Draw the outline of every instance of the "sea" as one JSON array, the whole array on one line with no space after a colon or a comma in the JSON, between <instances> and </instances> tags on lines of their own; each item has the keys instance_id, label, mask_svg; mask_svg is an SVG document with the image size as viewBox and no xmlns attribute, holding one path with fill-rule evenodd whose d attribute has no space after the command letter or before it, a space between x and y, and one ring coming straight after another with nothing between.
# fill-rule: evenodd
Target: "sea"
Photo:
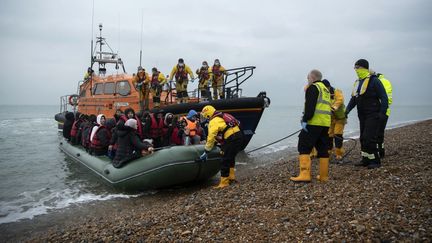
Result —
<instances>
[{"instance_id":1,"label":"sea","mask_svg":"<svg viewBox=\"0 0 432 243\"><path fill-rule=\"evenodd\" d=\"M59 106L9 106L1 105L0 110L0 224L31 219L39 215L48 214L65 209L71 206L119 198L128 198L157 193L154 191L150 192L126 193L116 190L108 185L83 166L69 159L58 147L59 139L59 133L54 115L59 112ZM280 142L251 153L249 151L264 146L289 135L299 130L302 107L292 106L272 105L265 110L255 135L246 149L238 158L238 168L246 167L253 168L265 166L273 162L284 158L296 151L297 139L297 133ZM432 106L394 106L388 124L389 129L432 118ZM350 115L345 131L345 137L358 137L359 126L355 109Z\"/></svg>"}]
</instances>

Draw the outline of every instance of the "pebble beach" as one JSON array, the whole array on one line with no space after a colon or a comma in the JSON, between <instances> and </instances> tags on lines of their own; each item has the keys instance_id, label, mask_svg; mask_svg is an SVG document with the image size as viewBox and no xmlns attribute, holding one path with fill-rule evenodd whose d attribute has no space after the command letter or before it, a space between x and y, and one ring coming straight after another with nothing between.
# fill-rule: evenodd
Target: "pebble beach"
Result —
<instances>
[{"instance_id":1,"label":"pebble beach","mask_svg":"<svg viewBox=\"0 0 432 243\"><path fill-rule=\"evenodd\" d=\"M181 189L163 190L155 194L135 198L115 200L76 207L66 212L59 212L48 220L42 216L26 221L0 225L1 241L60 242L76 241L83 242L117 242L121 241L144 242L183 242L187 241L250 242L309 241L320 242L326 241L347 242L357 241L390 242L402 241L427 242L432 241L432 119L386 131L386 157L382 162L382 168L371 170L354 166L353 162L360 160L359 144L345 159L343 164L331 163L330 168L330 180L326 183L320 183L314 179L311 183L292 183L288 177L298 174L298 162L295 154L289 154L283 159L266 166L251 170L237 170L238 182L222 190L212 189L212 182ZM316 176L318 160L314 159L312 175ZM344 144L347 149L354 145L353 140Z\"/></svg>"}]
</instances>

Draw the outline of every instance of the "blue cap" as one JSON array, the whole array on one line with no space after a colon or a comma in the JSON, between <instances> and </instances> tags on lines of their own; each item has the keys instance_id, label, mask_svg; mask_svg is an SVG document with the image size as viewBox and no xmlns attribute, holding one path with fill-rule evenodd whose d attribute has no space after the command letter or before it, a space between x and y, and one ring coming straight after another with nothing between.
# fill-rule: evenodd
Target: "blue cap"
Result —
<instances>
[{"instance_id":1,"label":"blue cap","mask_svg":"<svg viewBox=\"0 0 432 243\"><path fill-rule=\"evenodd\" d=\"M187 119L191 119L194 115L195 116L199 114L194 110L190 110L187 115Z\"/></svg>"}]
</instances>

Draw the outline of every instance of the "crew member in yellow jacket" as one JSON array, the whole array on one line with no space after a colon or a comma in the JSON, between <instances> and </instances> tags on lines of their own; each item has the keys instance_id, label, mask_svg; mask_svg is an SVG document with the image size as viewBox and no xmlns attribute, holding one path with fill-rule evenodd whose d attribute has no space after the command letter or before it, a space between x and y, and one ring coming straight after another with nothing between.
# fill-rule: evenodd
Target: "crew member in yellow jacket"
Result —
<instances>
[{"instance_id":1,"label":"crew member in yellow jacket","mask_svg":"<svg viewBox=\"0 0 432 243\"><path fill-rule=\"evenodd\" d=\"M207 160L207 155L212 149L218 140L221 144L222 157L221 170L221 177L219 185L214 188L223 188L228 186L231 182L235 181L235 158L239 151L241 151L243 147L243 134L239 126L239 121L230 114L216 111L214 107L210 105L206 105L201 112L201 116L205 119L209 120L208 129L208 135L204 152L200 157L201 160Z\"/></svg>"},{"instance_id":2,"label":"crew member in yellow jacket","mask_svg":"<svg viewBox=\"0 0 432 243\"><path fill-rule=\"evenodd\" d=\"M209 82L212 78L212 75L211 70L208 65L207 61L203 61L202 63L202 67L201 68L196 70L196 74L198 75L199 81L199 90L201 94L202 100L205 101L209 99L211 94L209 92Z\"/></svg>"},{"instance_id":3,"label":"crew member in yellow jacket","mask_svg":"<svg viewBox=\"0 0 432 243\"><path fill-rule=\"evenodd\" d=\"M214 64L212 67L211 71L212 75L212 81L213 95L213 99L217 100L219 94L219 98L222 99L224 98L223 86L224 84L224 75L226 75L226 71L224 67L222 66L221 65L219 59L215 59Z\"/></svg>"},{"instance_id":4,"label":"crew member in yellow jacket","mask_svg":"<svg viewBox=\"0 0 432 243\"><path fill-rule=\"evenodd\" d=\"M145 70L143 67L139 66L138 69L137 73L133 78L133 82L135 85L139 93L139 102L141 111L145 110L149 110L149 92L150 86L149 88L150 80L151 80L150 76Z\"/></svg>"},{"instance_id":5,"label":"crew member in yellow jacket","mask_svg":"<svg viewBox=\"0 0 432 243\"><path fill-rule=\"evenodd\" d=\"M158 70L156 67L153 67L152 70L151 84L150 85L151 89L151 93L153 97L153 104L154 108L159 108L160 106L160 97L162 92L162 88L164 84L166 84L167 81L165 75L159 71Z\"/></svg>"},{"instance_id":6,"label":"crew member in yellow jacket","mask_svg":"<svg viewBox=\"0 0 432 243\"><path fill-rule=\"evenodd\" d=\"M172 81L175 76L176 84L176 91L178 102L179 103L184 103L188 101L188 96L187 89L189 80L188 78L188 74L190 77L192 81L194 79L194 75L190 67L185 64L183 59L181 57L178 61L178 63L173 68L170 74L169 80Z\"/></svg>"},{"instance_id":7,"label":"crew member in yellow jacket","mask_svg":"<svg viewBox=\"0 0 432 243\"><path fill-rule=\"evenodd\" d=\"M381 125L380 125L377 137L378 147L378 153L381 159L385 157L384 136L386 126L391 112L390 107L392 103L392 86L391 82L380 73L376 73L375 71L371 70L370 70L372 75L376 75L381 82L383 86L388 97L388 107L386 113L386 115L382 118Z\"/></svg>"},{"instance_id":8,"label":"crew member in yellow jacket","mask_svg":"<svg viewBox=\"0 0 432 243\"><path fill-rule=\"evenodd\" d=\"M315 69L310 71L307 77L308 81L305 94L305 100L304 111L301 123L302 129L299 135L298 148L299 156L300 172L297 177L291 177L290 180L297 182L311 182L311 159L310 154L314 146L318 150L319 165L319 174L317 177L318 181L324 182L328 180L329 159L328 148L328 132L331 122L331 102L330 93L326 87L322 82L322 73L318 70Z\"/></svg>"},{"instance_id":9,"label":"crew member in yellow jacket","mask_svg":"<svg viewBox=\"0 0 432 243\"><path fill-rule=\"evenodd\" d=\"M328 147L329 153L333 153L333 147L335 147L334 153L337 160L341 160L344 154L343 143L343 134L345 125L347 122L345 111L344 99L342 91L331 86L330 82L326 79L323 79L322 83L326 86L330 93L331 101L331 111L332 109L331 124L329 130L329 142Z\"/></svg>"}]
</instances>

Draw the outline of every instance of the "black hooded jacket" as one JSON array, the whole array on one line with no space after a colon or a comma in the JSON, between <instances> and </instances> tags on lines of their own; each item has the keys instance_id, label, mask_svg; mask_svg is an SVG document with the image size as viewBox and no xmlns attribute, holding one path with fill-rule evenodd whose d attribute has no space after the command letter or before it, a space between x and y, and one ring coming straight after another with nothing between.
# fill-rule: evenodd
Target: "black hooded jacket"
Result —
<instances>
[{"instance_id":1,"label":"black hooded jacket","mask_svg":"<svg viewBox=\"0 0 432 243\"><path fill-rule=\"evenodd\" d=\"M128 162L141 156L141 150L148 149L152 144L145 142L141 142L139 138L134 129L125 126L125 130L116 130L117 140L117 149L115 157L113 160L113 166L117 168L121 167Z\"/></svg>"},{"instance_id":2,"label":"black hooded jacket","mask_svg":"<svg viewBox=\"0 0 432 243\"><path fill-rule=\"evenodd\" d=\"M70 134L71 134L72 127L75 120L75 116L74 113L70 112L67 112L65 115L65 121L63 125L63 137L67 139L68 140L72 139L71 138Z\"/></svg>"}]
</instances>

